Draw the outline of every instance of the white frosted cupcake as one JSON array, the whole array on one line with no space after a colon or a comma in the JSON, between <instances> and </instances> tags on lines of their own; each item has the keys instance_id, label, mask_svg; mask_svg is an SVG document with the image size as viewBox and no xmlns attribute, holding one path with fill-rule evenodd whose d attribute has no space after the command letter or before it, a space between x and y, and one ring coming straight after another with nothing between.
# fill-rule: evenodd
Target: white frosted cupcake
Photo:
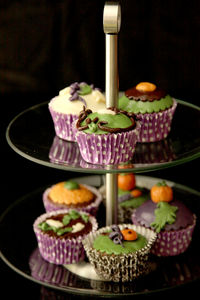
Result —
<instances>
[{"instance_id":1,"label":"white frosted cupcake","mask_svg":"<svg viewBox=\"0 0 200 300\"><path fill-rule=\"evenodd\" d=\"M55 131L57 136L65 140L71 141L75 141L74 132L73 133L72 123L77 119L80 112L84 106L90 109L95 110L101 109L106 107L105 96L101 93L99 89L94 87L93 85L89 85L83 82L79 83L76 82L60 91L58 96L54 97L49 103L49 110L51 114L54 124Z\"/></svg>"}]
</instances>

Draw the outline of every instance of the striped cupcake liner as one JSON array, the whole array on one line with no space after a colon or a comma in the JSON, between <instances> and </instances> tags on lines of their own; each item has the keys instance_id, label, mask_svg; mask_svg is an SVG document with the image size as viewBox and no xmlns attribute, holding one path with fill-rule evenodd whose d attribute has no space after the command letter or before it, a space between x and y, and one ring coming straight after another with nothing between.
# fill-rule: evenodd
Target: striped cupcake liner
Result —
<instances>
[{"instance_id":1,"label":"striped cupcake liner","mask_svg":"<svg viewBox=\"0 0 200 300\"><path fill-rule=\"evenodd\" d=\"M55 111L49 106L49 110L53 121L56 135L62 139L69 141L75 141L75 136L72 124L74 121L78 119L78 116L76 115L57 112Z\"/></svg>"},{"instance_id":2,"label":"striped cupcake liner","mask_svg":"<svg viewBox=\"0 0 200 300\"><path fill-rule=\"evenodd\" d=\"M63 163L69 164L75 166L80 164L80 159L82 159L79 148L77 144L78 143L73 143L62 139L57 136L55 136L51 147L49 153L49 158L51 162L61 164L65 164Z\"/></svg>"},{"instance_id":3,"label":"striped cupcake liner","mask_svg":"<svg viewBox=\"0 0 200 300\"><path fill-rule=\"evenodd\" d=\"M151 230L141 226L136 226L132 224L121 224L119 226L121 230L127 227L134 230L147 238L147 242L146 246L139 250L133 253L127 254L113 255L115 254L110 255L99 251L93 248L93 243L96 237L100 234L109 230L111 226L104 227L99 230L95 232L91 232L83 241L83 245L87 256L90 262L94 267L96 272L100 278L107 281L122 282L131 281L145 274L149 273L149 265L148 263L150 250L156 238L156 233Z\"/></svg>"},{"instance_id":4,"label":"striped cupcake liner","mask_svg":"<svg viewBox=\"0 0 200 300\"><path fill-rule=\"evenodd\" d=\"M83 211L88 213L94 216L96 216L97 211L99 206L102 201L102 196L100 192L94 187L83 184L81 184L93 193L96 197L96 198L93 202L88 205L80 207L76 207L75 209L79 211ZM62 209L72 209L72 207L65 205L67 204L62 204L56 203L51 200L50 200L48 196L50 191L53 186L46 189L43 194L43 204L45 208L46 212L56 211Z\"/></svg>"},{"instance_id":5,"label":"striped cupcake liner","mask_svg":"<svg viewBox=\"0 0 200 300\"><path fill-rule=\"evenodd\" d=\"M147 142L152 142L159 141L167 137L171 129L171 125L174 114L177 106L177 102L173 99L173 104L170 108L163 111L151 113L139 114L136 115L141 124L141 130L138 138L138 142L142 143Z\"/></svg>"},{"instance_id":6,"label":"striped cupcake liner","mask_svg":"<svg viewBox=\"0 0 200 300\"><path fill-rule=\"evenodd\" d=\"M37 227L42 222L51 217L57 215L61 213L66 213L70 210L57 210L59 211L46 213L38 217L35 221L33 225L33 229L37 238L38 246L41 256L47 261L51 263L58 264L67 264L76 263L83 260L85 256L84 247L83 249L82 241L85 236L80 236L76 238L70 239L61 239L57 237L50 236ZM95 218L89 215L89 220L92 224L92 231L96 231L98 226Z\"/></svg>"},{"instance_id":7,"label":"striped cupcake liner","mask_svg":"<svg viewBox=\"0 0 200 300\"><path fill-rule=\"evenodd\" d=\"M136 143L137 143L140 130L140 124L141 123L137 122L136 128L127 132L118 133L114 134L100 134L102 135L94 134L88 134L81 131L77 131L76 136L76 140L79 146L80 152L83 159L87 162L94 164L108 165L109 164L117 164L122 162L126 162L132 159L135 149Z\"/></svg>"}]
</instances>

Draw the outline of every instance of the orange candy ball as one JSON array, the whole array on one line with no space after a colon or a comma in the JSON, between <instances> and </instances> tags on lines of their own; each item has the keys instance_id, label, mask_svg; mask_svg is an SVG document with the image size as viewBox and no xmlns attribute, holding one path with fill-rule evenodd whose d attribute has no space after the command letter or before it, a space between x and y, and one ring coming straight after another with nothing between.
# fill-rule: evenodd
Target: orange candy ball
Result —
<instances>
[{"instance_id":1,"label":"orange candy ball","mask_svg":"<svg viewBox=\"0 0 200 300\"><path fill-rule=\"evenodd\" d=\"M166 185L156 185L152 187L150 192L151 196L151 200L155 203L161 202L161 201L165 202L169 202L173 200L173 191L171 187Z\"/></svg>"},{"instance_id":2,"label":"orange candy ball","mask_svg":"<svg viewBox=\"0 0 200 300\"><path fill-rule=\"evenodd\" d=\"M133 230L128 228L124 228L126 229L121 230L122 236L123 234L123 239L127 241L132 241L137 239L137 233Z\"/></svg>"},{"instance_id":3,"label":"orange candy ball","mask_svg":"<svg viewBox=\"0 0 200 300\"><path fill-rule=\"evenodd\" d=\"M132 173L128 173L126 174L118 174L118 187L123 190L127 191L131 190L135 188L136 181L135 179L135 175Z\"/></svg>"}]
</instances>

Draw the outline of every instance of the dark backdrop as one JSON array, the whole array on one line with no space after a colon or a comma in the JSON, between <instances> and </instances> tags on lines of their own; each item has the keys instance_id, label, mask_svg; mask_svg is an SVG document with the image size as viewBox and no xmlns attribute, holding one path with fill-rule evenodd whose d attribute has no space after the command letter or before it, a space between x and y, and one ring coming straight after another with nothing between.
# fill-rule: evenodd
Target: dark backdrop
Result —
<instances>
[{"instance_id":1,"label":"dark backdrop","mask_svg":"<svg viewBox=\"0 0 200 300\"><path fill-rule=\"evenodd\" d=\"M21 196L43 185L59 181L67 177L78 176L82 175L52 169L35 164L20 157L9 148L5 139L5 131L8 124L15 115L32 105L45 101L58 94L58 91L75 81L86 81L104 89L105 75L105 36L103 30L103 13L104 1L52 0L9 0L5 1L0 0L0 84L1 106L1 172L2 176L1 185L2 194L0 207L2 212L11 203ZM200 69L200 40L199 36L200 28L200 1L160 0L125 0L121 2L122 14L122 24L119 36L119 86L122 91L141 81L148 81L153 82L168 90L171 95L177 98L199 105ZM148 174L150 175L169 179L199 189L199 177L195 171L199 169L199 159L187 164ZM40 298L40 287L19 276L9 269L5 264L1 263L1 269L4 276L2 286L8 281L16 283L14 289L5 289L8 295L7 300L13 294L34 299ZM182 293L190 294L190 289L185 289Z\"/></svg>"}]
</instances>

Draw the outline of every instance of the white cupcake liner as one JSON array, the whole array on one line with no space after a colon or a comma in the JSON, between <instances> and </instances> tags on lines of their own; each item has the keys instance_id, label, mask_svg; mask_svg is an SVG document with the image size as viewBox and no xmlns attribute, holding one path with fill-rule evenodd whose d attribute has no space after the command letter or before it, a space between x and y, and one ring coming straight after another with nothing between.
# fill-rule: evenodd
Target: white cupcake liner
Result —
<instances>
[{"instance_id":1,"label":"white cupcake liner","mask_svg":"<svg viewBox=\"0 0 200 300\"><path fill-rule=\"evenodd\" d=\"M38 242L38 246L41 256L47 261L51 263L58 264L69 264L78 262L84 259L85 255L84 249L82 243L83 237L84 239L86 235L75 238L69 239L61 239L57 237L50 236L37 227L42 222L51 217L57 215L61 213L66 213L70 210L59 210L55 212L55 211L43 214L36 219L33 225L33 229L35 233ZM92 231L97 230L98 225L96 219L89 215L89 220L92 224Z\"/></svg>"},{"instance_id":2,"label":"white cupcake liner","mask_svg":"<svg viewBox=\"0 0 200 300\"><path fill-rule=\"evenodd\" d=\"M82 131L76 131L76 140L79 146L80 152L83 159L87 162L94 164L100 164L104 165L113 164L117 164L122 162L126 162L132 159L135 149L141 127L139 122L137 122L136 128L127 132L118 133L100 134L102 135L94 134L88 134Z\"/></svg>"},{"instance_id":3,"label":"white cupcake liner","mask_svg":"<svg viewBox=\"0 0 200 300\"><path fill-rule=\"evenodd\" d=\"M45 190L43 194L43 202L46 212L57 211L55 210L66 209L75 209L79 211L83 211L88 213L94 216L96 216L97 211L99 206L102 201L102 196L100 192L94 187L83 184L82 185L93 193L96 197L96 199L91 203L85 206L79 207L74 208L69 206L65 204L62 204L56 203L51 200L50 200L48 196L50 191L53 187L53 186L50 187Z\"/></svg>"},{"instance_id":4,"label":"white cupcake liner","mask_svg":"<svg viewBox=\"0 0 200 300\"><path fill-rule=\"evenodd\" d=\"M62 139L69 141L75 141L75 136L72 125L74 121L78 119L78 115L70 114L69 112L69 114L57 112L55 110L54 111L50 105L49 104L49 109L54 125L56 135Z\"/></svg>"},{"instance_id":5,"label":"white cupcake liner","mask_svg":"<svg viewBox=\"0 0 200 300\"><path fill-rule=\"evenodd\" d=\"M173 99L173 106L163 111L158 112L141 114L142 113L136 114L136 116L141 123L141 130L138 138L138 142L142 143L145 142L152 142L159 141L167 137L171 129L171 125L173 117L174 114L177 106L177 102Z\"/></svg>"},{"instance_id":6,"label":"white cupcake liner","mask_svg":"<svg viewBox=\"0 0 200 300\"><path fill-rule=\"evenodd\" d=\"M121 230L127 227L134 230L147 238L147 245L141 249L135 252L128 254L124 254L116 255L103 253L93 248L93 243L96 237L102 233L108 231L110 228L110 226L104 227L99 230L95 232L90 233L83 241L83 245L87 256L91 264L93 265L98 276L104 280L117 282L122 281L122 282L131 281L149 272L149 264L148 262L150 250L152 247L157 235L154 231L141 226L136 226L132 224L119 224L120 230Z\"/></svg>"}]
</instances>

